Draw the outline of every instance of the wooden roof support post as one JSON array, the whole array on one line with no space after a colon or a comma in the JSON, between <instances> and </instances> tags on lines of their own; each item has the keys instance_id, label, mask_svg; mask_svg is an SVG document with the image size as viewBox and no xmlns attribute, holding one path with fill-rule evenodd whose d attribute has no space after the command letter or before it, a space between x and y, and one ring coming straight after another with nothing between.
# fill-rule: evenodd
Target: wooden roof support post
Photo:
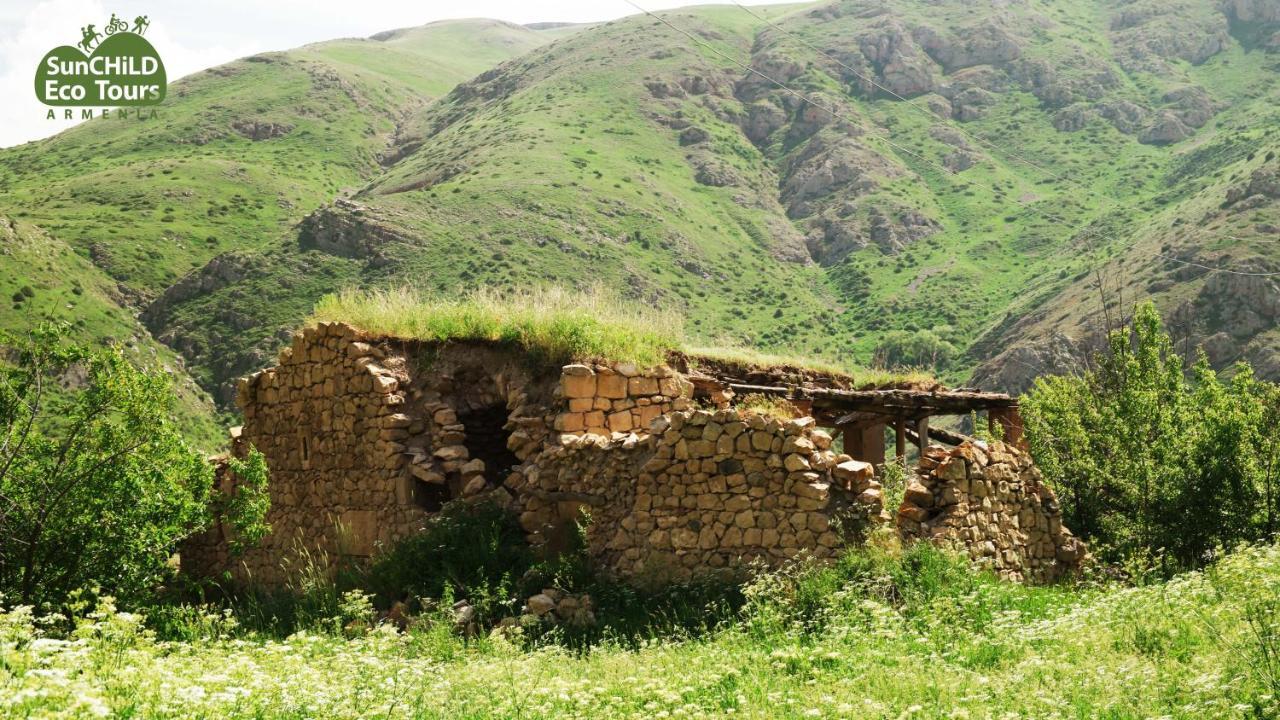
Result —
<instances>
[{"instance_id":1,"label":"wooden roof support post","mask_svg":"<svg viewBox=\"0 0 1280 720\"><path fill-rule=\"evenodd\" d=\"M918 419L916 425L917 440L919 449L922 455L929 443L929 415Z\"/></svg>"},{"instance_id":2,"label":"wooden roof support post","mask_svg":"<svg viewBox=\"0 0 1280 720\"><path fill-rule=\"evenodd\" d=\"M869 423L847 424L841 425L840 429L843 435L845 452L857 460L870 463L874 465L882 465L885 461L885 426L883 422L873 421Z\"/></svg>"},{"instance_id":3,"label":"wooden roof support post","mask_svg":"<svg viewBox=\"0 0 1280 720\"><path fill-rule=\"evenodd\" d=\"M994 435L996 425L1001 428L1003 441L1024 450L1028 447L1023 435L1023 423L1018 407L992 408L988 410L988 421L989 431Z\"/></svg>"},{"instance_id":4,"label":"wooden roof support post","mask_svg":"<svg viewBox=\"0 0 1280 720\"><path fill-rule=\"evenodd\" d=\"M896 439L895 449L896 451L896 460L905 467L906 433L906 423L905 418L899 417L894 420Z\"/></svg>"}]
</instances>

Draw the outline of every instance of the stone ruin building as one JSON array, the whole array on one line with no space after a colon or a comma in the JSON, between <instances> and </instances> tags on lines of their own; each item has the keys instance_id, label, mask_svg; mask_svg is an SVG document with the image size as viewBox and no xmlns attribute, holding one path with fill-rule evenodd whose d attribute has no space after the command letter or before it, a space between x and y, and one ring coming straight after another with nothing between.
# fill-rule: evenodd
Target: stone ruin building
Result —
<instances>
[{"instance_id":1,"label":"stone ruin building","mask_svg":"<svg viewBox=\"0 0 1280 720\"><path fill-rule=\"evenodd\" d=\"M513 509L530 543L548 553L562 550L581 523L590 555L620 577L661 581L761 561L773 564L802 553L825 558L873 524L892 523L903 537L953 542L1009 579L1050 580L1078 568L1086 553L1062 522L1056 499L1019 445L1021 427L1015 400L1007 395L914 387L855 389L848 378L796 368L749 368L672 353L667 364L646 370L629 363L552 364L511 345L458 341L441 343L368 336L343 323L320 323L299 333L274 366L242 379L237 390L245 424L233 431L233 453L257 447L270 465L271 532L261 545L236 558L229 554L227 528L215 527L186 544L182 552L184 569L197 575L229 571L239 579L271 584L285 581L285 560L301 550L366 559L419 529L451 499L489 498ZM893 428L899 458L910 441L920 448L919 466L895 518L886 514L876 468L885 462L887 428ZM928 426L930 416L979 412L1003 430L1004 442L985 443ZM801 417L779 417L742 400L762 396L784 397ZM223 471L224 490L235 482Z\"/></svg>"}]
</instances>

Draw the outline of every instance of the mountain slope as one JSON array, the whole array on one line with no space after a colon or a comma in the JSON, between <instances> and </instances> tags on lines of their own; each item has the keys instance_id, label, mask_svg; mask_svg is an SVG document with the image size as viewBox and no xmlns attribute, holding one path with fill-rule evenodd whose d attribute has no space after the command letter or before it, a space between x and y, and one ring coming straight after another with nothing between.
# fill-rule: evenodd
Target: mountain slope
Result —
<instances>
[{"instance_id":1,"label":"mountain slope","mask_svg":"<svg viewBox=\"0 0 1280 720\"><path fill-rule=\"evenodd\" d=\"M110 288L123 317L134 316L184 276L226 253L250 252L271 245L313 209L376 175L400 121L436 96L503 59L519 54L572 30L537 31L495 20L445 22L382 34L367 40L341 40L247 58L175 81L157 120L94 120L52 138L0 151L0 212L40 228L49 240L73 248L81 265L71 276ZM23 263L0 260L13 283L56 295L70 289L66 279L39 278ZM197 347L171 336L162 339L187 354L198 377L214 348ZM118 333L115 324L90 313L83 315L83 336L94 339ZM206 319L235 331L238 317L233 313Z\"/></svg>"},{"instance_id":2,"label":"mountain slope","mask_svg":"<svg viewBox=\"0 0 1280 720\"><path fill-rule=\"evenodd\" d=\"M210 139L199 146L142 126L85 136L106 146L112 157L80 161L112 182L112 194L95 196L60 166L72 156L55 144L0 155L0 201L80 249L126 287L151 333L183 354L200 384L227 403L234 377L265 362L320 295L350 285L408 284L449 293L475 286L604 283L637 301L677 307L701 339L822 355L848 362L926 364L949 380L1022 390L1038 371L1071 369L1127 303L1153 297L1183 334L1187 349L1204 342L1220 367L1242 356L1280 377L1274 346L1280 303L1274 278L1229 273L1280 270L1280 190L1274 181L1280 135L1280 0L1094 0L1079 3L850 0L769 8L698 7L573 29L534 30L497 24L428 29L462 43L473 37L511 58L444 93L431 71L401 78L424 47L413 30L327 43L214 70L186 96L197 129L210 112ZM259 141L226 136L225 97L251 96L252 84L310 89L253 109ZM127 230L103 223L129 203L154 206ZM228 154L246 165L232 195L208 199L230 171ZM199 250L176 250L134 235L175 238L206 238ZM194 203L170 203L164 190L196 193ZM167 184L152 167L180 176Z\"/></svg>"}]
</instances>

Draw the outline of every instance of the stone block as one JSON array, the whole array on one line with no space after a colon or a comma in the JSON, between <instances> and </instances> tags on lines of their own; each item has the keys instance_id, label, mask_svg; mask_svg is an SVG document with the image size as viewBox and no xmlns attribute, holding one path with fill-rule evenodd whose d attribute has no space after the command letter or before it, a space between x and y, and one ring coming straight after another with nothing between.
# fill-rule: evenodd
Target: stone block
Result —
<instances>
[{"instance_id":1,"label":"stone block","mask_svg":"<svg viewBox=\"0 0 1280 720\"><path fill-rule=\"evenodd\" d=\"M912 481L906 488L903 501L925 508L931 507L934 503L934 498L932 493L923 485L916 481Z\"/></svg>"},{"instance_id":2,"label":"stone block","mask_svg":"<svg viewBox=\"0 0 1280 720\"><path fill-rule=\"evenodd\" d=\"M610 414L607 418L606 426L612 431L617 432L627 432L633 429L635 425L634 419L630 411L624 410Z\"/></svg>"},{"instance_id":3,"label":"stone block","mask_svg":"<svg viewBox=\"0 0 1280 720\"><path fill-rule=\"evenodd\" d=\"M603 374L596 377L596 395L603 398L614 399L623 399L628 396L627 389L627 384L628 380L624 376L613 374Z\"/></svg>"},{"instance_id":4,"label":"stone block","mask_svg":"<svg viewBox=\"0 0 1280 720\"><path fill-rule=\"evenodd\" d=\"M627 383L628 394L631 396L650 396L660 394L660 384L657 378L639 376L628 378Z\"/></svg>"},{"instance_id":5,"label":"stone block","mask_svg":"<svg viewBox=\"0 0 1280 720\"><path fill-rule=\"evenodd\" d=\"M793 453L785 456L784 465L785 469L791 472L800 472L809 470L811 467L809 460L803 455Z\"/></svg>"},{"instance_id":6,"label":"stone block","mask_svg":"<svg viewBox=\"0 0 1280 720\"><path fill-rule=\"evenodd\" d=\"M835 465L832 470L833 476L847 487L857 487L874 477L874 466L869 463L856 460L846 460Z\"/></svg>"}]
</instances>

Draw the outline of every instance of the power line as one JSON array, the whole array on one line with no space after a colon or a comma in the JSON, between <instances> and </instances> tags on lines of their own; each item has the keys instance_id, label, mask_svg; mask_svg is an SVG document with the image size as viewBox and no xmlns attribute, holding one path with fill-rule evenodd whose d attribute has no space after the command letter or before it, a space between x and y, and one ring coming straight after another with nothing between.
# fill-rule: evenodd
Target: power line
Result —
<instances>
[{"instance_id":1,"label":"power line","mask_svg":"<svg viewBox=\"0 0 1280 720\"><path fill-rule=\"evenodd\" d=\"M763 79L803 102L827 113L834 118L848 122L853 122L834 109L816 102L803 93L795 90L778 80L720 50L689 32L673 24L665 18L646 9L632 0L624 0L631 6L700 46L746 71ZM1245 276L1266 277L1280 276L1280 272L1268 272L1262 273L1239 271L1202 265L1158 253L1152 253L1158 257L1174 262L1199 267L1207 270ZM959 173L900 145L885 137L878 136L880 140L890 147L925 164L931 165L957 178ZM1070 228L1071 223L1064 218L1034 205L1018 200L1019 204L1039 213L1044 218ZM1082 239L1092 235L1101 239L1118 240L1118 236L1086 230ZM965 182L984 188L996 195L1000 194L993 187L977 181L965 179Z\"/></svg>"}]
</instances>

